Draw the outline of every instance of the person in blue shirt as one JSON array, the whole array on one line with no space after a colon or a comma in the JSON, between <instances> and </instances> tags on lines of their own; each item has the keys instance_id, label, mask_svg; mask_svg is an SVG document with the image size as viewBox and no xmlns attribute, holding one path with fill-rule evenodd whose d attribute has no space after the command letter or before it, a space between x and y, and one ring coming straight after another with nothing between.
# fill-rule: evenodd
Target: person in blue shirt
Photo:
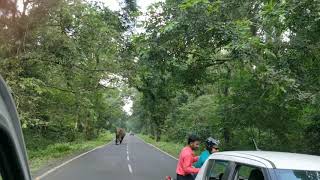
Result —
<instances>
[{"instance_id":1,"label":"person in blue shirt","mask_svg":"<svg viewBox=\"0 0 320 180\"><path fill-rule=\"evenodd\" d=\"M219 147L218 146L220 142L217 140L211 137L207 138L207 139L205 143L206 145L206 150L202 152L200 156L198 161L194 164L194 167L199 168L203 167L202 166L211 154L219 151Z\"/></svg>"}]
</instances>

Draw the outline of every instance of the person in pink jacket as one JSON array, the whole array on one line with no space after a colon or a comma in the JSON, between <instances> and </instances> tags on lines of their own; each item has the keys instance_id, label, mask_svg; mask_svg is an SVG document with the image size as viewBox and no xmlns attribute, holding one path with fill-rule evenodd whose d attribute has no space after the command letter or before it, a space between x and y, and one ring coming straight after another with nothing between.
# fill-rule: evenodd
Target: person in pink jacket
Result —
<instances>
[{"instance_id":1,"label":"person in pink jacket","mask_svg":"<svg viewBox=\"0 0 320 180\"><path fill-rule=\"evenodd\" d=\"M176 170L177 176L177 180L194 180L194 176L193 175L198 173L200 169L201 168L195 168L192 166L194 162L198 161L199 157L194 155L194 151L198 149L199 148L200 140L196 135L190 135L188 139L188 145L182 149L180 153L178 162Z\"/></svg>"}]
</instances>

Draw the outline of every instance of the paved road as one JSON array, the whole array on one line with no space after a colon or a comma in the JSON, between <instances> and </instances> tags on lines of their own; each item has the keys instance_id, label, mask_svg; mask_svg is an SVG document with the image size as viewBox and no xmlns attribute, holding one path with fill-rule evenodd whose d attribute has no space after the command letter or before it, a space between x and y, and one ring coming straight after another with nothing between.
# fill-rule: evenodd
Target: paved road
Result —
<instances>
[{"instance_id":1,"label":"paved road","mask_svg":"<svg viewBox=\"0 0 320 180\"><path fill-rule=\"evenodd\" d=\"M175 170L177 161L171 157L144 143L143 141L136 137L127 135L124 140L122 145L117 146L112 143L89 153L74 160L44 177L43 180L162 180L166 175L175 176Z\"/></svg>"}]
</instances>

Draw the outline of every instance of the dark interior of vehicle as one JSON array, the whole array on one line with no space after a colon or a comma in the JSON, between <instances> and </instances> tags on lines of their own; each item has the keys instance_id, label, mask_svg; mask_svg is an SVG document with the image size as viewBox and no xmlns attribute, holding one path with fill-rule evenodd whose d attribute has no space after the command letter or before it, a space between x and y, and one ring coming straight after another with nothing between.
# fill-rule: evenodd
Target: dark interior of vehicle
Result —
<instances>
[{"instance_id":1,"label":"dark interior of vehicle","mask_svg":"<svg viewBox=\"0 0 320 180\"><path fill-rule=\"evenodd\" d=\"M220 173L218 177L209 177L209 180L222 180L224 173Z\"/></svg>"},{"instance_id":2,"label":"dark interior of vehicle","mask_svg":"<svg viewBox=\"0 0 320 180\"><path fill-rule=\"evenodd\" d=\"M262 170L256 169L255 169L250 172L250 176L249 176L248 180L264 180L264 177L262 172L260 171Z\"/></svg>"}]
</instances>

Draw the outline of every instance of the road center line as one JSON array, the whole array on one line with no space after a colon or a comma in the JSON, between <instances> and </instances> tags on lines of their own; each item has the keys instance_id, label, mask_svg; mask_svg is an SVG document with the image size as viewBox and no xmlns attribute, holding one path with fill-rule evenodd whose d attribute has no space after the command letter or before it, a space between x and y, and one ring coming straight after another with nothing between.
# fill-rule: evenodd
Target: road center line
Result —
<instances>
[{"instance_id":1,"label":"road center line","mask_svg":"<svg viewBox=\"0 0 320 180\"><path fill-rule=\"evenodd\" d=\"M127 156L127 160L130 161L129 156Z\"/></svg>"},{"instance_id":2,"label":"road center line","mask_svg":"<svg viewBox=\"0 0 320 180\"><path fill-rule=\"evenodd\" d=\"M133 173L132 168L130 164L128 164L128 168L130 173L132 174Z\"/></svg>"}]
</instances>

